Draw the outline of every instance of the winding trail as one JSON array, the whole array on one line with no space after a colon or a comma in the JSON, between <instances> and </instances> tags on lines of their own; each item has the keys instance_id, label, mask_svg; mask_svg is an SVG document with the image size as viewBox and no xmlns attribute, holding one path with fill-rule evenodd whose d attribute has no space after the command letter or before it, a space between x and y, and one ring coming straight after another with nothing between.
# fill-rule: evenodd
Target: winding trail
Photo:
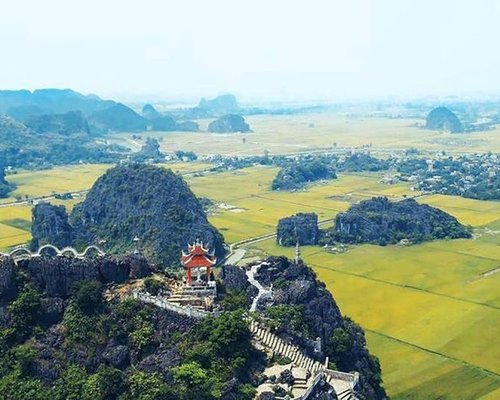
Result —
<instances>
[{"instance_id":1,"label":"winding trail","mask_svg":"<svg viewBox=\"0 0 500 400\"><path fill-rule=\"evenodd\" d=\"M272 291L263 287L255 278L255 274L257 273L261 266L270 265L266 262L261 263L253 265L250 270L246 271L247 278L251 285L252 285L258 289L258 293L253 300L250 308L250 312L256 312L258 303L263 297L268 297L272 296Z\"/></svg>"}]
</instances>

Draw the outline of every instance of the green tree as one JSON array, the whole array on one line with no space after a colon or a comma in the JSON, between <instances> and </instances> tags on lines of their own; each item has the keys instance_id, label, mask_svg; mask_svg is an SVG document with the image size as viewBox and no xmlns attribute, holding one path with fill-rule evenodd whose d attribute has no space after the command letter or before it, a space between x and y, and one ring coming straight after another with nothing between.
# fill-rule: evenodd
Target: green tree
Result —
<instances>
[{"instance_id":1,"label":"green tree","mask_svg":"<svg viewBox=\"0 0 500 400\"><path fill-rule=\"evenodd\" d=\"M165 383L159 373L147 373L136 370L135 369L129 377L130 399L137 400L176 400L178 398L170 388Z\"/></svg>"},{"instance_id":2,"label":"green tree","mask_svg":"<svg viewBox=\"0 0 500 400\"><path fill-rule=\"evenodd\" d=\"M21 341L30 334L40 315L41 311L41 301L40 296L32 285L26 285L15 300L8 306L8 311L11 322L11 325L14 341Z\"/></svg>"}]
</instances>

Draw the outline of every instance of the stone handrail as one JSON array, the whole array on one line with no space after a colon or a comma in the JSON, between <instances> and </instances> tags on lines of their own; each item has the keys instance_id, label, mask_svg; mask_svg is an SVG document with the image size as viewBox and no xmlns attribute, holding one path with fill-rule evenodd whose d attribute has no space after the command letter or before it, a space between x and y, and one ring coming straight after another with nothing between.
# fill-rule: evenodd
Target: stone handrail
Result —
<instances>
[{"instance_id":1,"label":"stone handrail","mask_svg":"<svg viewBox=\"0 0 500 400\"><path fill-rule=\"evenodd\" d=\"M334 370L326 369L323 372L328 375L335 379L352 382L352 386L355 387L359 380L359 374L358 372L348 373Z\"/></svg>"},{"instance_id":2,"label":"stone handrail","mask_svg":"<svg viewBox=\"0 0 500 400\"><path fill-rule=\"evenodd\" d=\"M132 297L141 301L145 303L153 304L161 308L194 318L200 319L209 316L216 316L219 314L216 312L210 312L194 308L188 305L185 306L172 303L165 300L137 290L132 292Z\"/></svg>"}]
</instances>

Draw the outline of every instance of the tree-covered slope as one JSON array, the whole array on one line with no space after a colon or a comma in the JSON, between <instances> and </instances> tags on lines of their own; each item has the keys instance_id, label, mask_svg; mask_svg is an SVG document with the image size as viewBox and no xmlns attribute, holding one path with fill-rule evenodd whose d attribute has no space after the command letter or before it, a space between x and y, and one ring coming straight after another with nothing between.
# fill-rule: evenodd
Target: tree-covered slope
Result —
<instances>
[{"instance_id":1,"label":"tree-covered slope","mask_svg":"<svg viewBox=\"0 0 500 400\"><path fill-rule=\"evenodd\" d=\"M69 113L61 116L55 116L37 117L31 120L34 128L39 129L39 131L34 130L19 122L9 117L0 115L0 158L5 166L36 168L45 168L55 165L73 164L83 161L109 163L116 162L126 152L125 148L115 145L107 145L97 142L88 133L85 120L71 117L75 113ZM69 121L64 121L69 114Z\"/></svg>"},{"instance_id":2,"label":"tree-covered slope","mask_svg":"<svg viewBox=\"0 0 500 400\"><path fill-rule=\"evenodd\" d=\"M89 134L90 132L87 120L81 111L71 111L63 114L50 114L36 115L28 117L24 123L29 128L38 133L49 133L47 132L57 133L61 135L68 136L77 133Z\"/></svg>"},{"instance_id":3,"label":"tree-covered slope","mask_svg":"<svg viewBox=\"0 0 500 400\"><path fill-rule=\"evenodd\" d=\"M9 258L0 257L0 398L12 400L77 400L252 400L254 391L250 384L254 369L259 368L258 354L251 345L249 328L240 313L225 313L218 318L206 318L200 321L130 299L105 301L105 285L145 277L151 272L145 259L137 256L115 258L111 257L81 260L62 257L42 257L23 262L22 266L16 267Z\"/></svg>"},{"instance_id":4,"label":"tree-covered slope","mask_svg":"<svg viewBox=\"0 0 500 400\"><path fill-rule=\"evenodd\" d=\"M310 160L304 160L291 162L287 162L278 173L272 183L272 190L291 190L303 188L308 183L324 179L337 179L335 167L333 162L326 163L318 159L314 159Z\"/></svg>"},{"instance_id":5,"label":"tree-covered slope","mask_svg":"<svg viewBox=\"0 0 500 400\"><path fill-rule=\"evenodd\" d=\"M412 242L420 242L429 240L449 238L467 238L471 236L468 228L460 224L456 218L439 209L423 204L419 204L413 199L407 199L397 202L390 202L385 196L363 201L350 207L347 212L341 213L336 216L334 228L326 234L333 240L349 243L376 243L381 244L396 243L403 239L407 239Z\"/></svg>"}]
</instances>

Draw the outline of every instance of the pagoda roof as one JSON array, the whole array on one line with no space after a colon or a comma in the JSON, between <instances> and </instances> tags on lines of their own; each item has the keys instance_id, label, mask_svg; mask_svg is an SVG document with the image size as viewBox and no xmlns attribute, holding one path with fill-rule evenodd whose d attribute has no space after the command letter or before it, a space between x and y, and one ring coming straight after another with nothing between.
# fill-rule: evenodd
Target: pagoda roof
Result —
<instances>
[{"instance_id":1,"label":"pagoda roof","mask_svg":"<svg viewBox=\"0 0 500 400\"><path fill-rule=\"evenodd\" d=\"M206 267L215 265L216 261L216 257L212 254L209 253L209 249L204 247L202 242L197 242L192 245L188 244L188 253L182 252L181 261L184 266L189 267Z\"/></svg>"}]
</instances>

